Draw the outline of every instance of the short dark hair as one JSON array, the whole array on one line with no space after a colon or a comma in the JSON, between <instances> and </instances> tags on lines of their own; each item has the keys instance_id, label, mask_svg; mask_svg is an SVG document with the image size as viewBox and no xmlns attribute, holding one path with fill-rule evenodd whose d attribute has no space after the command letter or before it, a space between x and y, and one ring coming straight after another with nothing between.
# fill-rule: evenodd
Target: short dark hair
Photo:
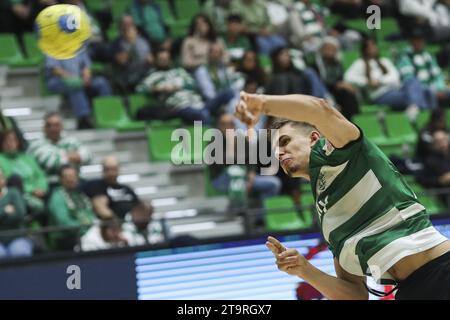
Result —
<instances>
[{"instance_id":1,"label":"short dark hair","mask_svg":"<svg viewBox=\"0 0 450 320\"><path fill-rule=\"evenodd\" d=\"M66 164L65 164L60 167L59 171L59 175L61 178L65 170L72 169L76 171L78 175L78 167L77 167L74 165L70 163Z\"/></svg>"},{"instance_id":2,"label":"short dark hair","mask_svg":"<svg viewBox=\"0 0 450 320\"><path fill-rule=\"evenodd\" d=\"M6 129L2 131L0 131L0 152L4 152L3 147L4 140L10 135L14 135L16 137L18 144L18 149L19 151L23 149L23 145L19 137L14 129Z\"/></svg>"},{"instance_id":3,"label":"short dark hair","mask_svg":"<svg viewBox=\"0 0 450 320\"><path fill-rule=\"evenodd\" d=\"M228 23L232 22L236 22L240 23L242 22L242 18L241 15L237 14L231 14L227 17L227 21Z\"/></svg>"},{"instance_id":4,"label":"short dark hair","mask_svg":"<svg viewBox=\"0 0 450 320\"><path fill-rule=\"evenodd\" d=\"M272 122L270 126L270 129L280 129L286 125L290 125L299 129L306 133L309 133L313 131L319 131L316 127L310 124L305 122L295 121L283 118L275 118Z\"/></svg>"},{"instance_id":5,"label":"short dark hair","mask_svg":"<svg viewBox=\"0 0 450 320\"><path fill-rule=\"evenodd\" d=\"M47 112L44 116L44 122L47 122L48 119L53 117L56 116L60 118L62 118L60 113L57 111L51 111Z\"/></svg>"}]
</instances>

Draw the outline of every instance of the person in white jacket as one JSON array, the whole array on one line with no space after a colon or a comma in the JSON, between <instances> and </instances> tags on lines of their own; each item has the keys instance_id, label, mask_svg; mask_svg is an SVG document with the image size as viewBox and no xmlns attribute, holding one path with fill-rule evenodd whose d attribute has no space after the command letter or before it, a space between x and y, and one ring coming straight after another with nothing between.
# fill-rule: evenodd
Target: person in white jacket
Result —
<instances>
[{"instance_id":1,"label":"person in white jacket","mask_svg":"<svg viewBox=\"0 0 450 320\"><path fill-rule=\"evenodd\" d=\"M419 109L428 109L432 108L433 104L431 100L432 93L415 78L410 79L402 84L399 73L394 65L388 58L380 57L376 43L373 39L368 38L363 41L361 49L361 53L362 57L358 59L349 67L344 76L345 81L349 82L366 91L371 103L387 105L395 110L406 110L410 113L415 113Z\"/></svg>"}]
</instances>

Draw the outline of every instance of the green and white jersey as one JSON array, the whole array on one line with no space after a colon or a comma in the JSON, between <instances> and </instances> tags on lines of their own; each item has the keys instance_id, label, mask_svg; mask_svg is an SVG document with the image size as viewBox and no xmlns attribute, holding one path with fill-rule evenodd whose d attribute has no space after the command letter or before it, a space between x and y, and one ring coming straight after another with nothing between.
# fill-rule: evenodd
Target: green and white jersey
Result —
<instances>
[{"instance_id":1,"label":"green and white jersey","mask_svg":"<svg viewBox=\"0 0 450 320\"><path fill-rule=\"evenodd\" d=\"M323 137L313 146L310 157L310 177L322 234L334 256L345 270L352 274L362 276L372 276L377 282L392 278L386 271L402 258L434 247L447 239L432 226L425 209L395 167L376 145L371 142L361 133L360 138L341 148L335 148Z\"/></svg>"}]
</instances>

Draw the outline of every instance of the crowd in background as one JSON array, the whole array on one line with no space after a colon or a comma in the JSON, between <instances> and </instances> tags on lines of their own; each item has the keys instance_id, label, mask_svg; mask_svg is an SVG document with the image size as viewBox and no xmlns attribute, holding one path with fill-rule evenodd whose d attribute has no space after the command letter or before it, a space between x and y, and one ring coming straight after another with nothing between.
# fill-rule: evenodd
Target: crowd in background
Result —
<instances>
[{"instance_id":1,"label":"crowd in background","mask_svg":"<svg viewBox=\"0 0 450 320\"><path fill-rule=\"evenodd\" d=\"M246 128L232 116L240 91L280 95L287 94L309 94L325 99L351 120L364 104L387 105L391 110L404 111L412 122L422 109L433 112L430 121L420 132L415 158L426 166L418 181L431 188L450 187L450 150L444 112L450 101L450 89L448 77L450 33L450 1L420 1L346 0L324 1L292 0L203 0L200 12L189 21L184 36L176 36L164 19L159 0L132 0L116 22L112 15L112 1L104 1L93 9L90 1L69 0L62 2L78 5L89 14L93 36L86 49L71 59L62 61L46 57L44 65L45 81L49 91L66 96L79 123L78 129L93 128L91 99L95 96L142 94L152 97L152 105L139 110L136 116L139 120L157 120L180 119L188 125L197 120L221 130ZM80 181L78 167L91 161L91 153L75 139L64 135L62 117L56 112L45 116L45 137L28 145L12 119L3 116L0 143L0 230L19 229L37 220L41 226L68 226L67 231L53 233L47 241L55 248L63 250L89 250L164 241L161 225L151 221L152 207L138 198L131 188L118 182L119 163L113 156L103 160L103 179L96 181ZM297 206L301 206L300 179L289 179L281 170L276 176L260 176L254 166L211 165L212 186L219 192L229 193L233 179L241 179L247 193L259 207L266 198L282 193L290 195ZM23 32L32 30L34 17L42 8L59 2L55 0L0 0L0 32L14 32L20 37ZM380 5L382 17L396 18L400 32L381 40L372 30L354 28L345 22L351 19L367 17L365 8L372 4ZM0 256L29 255L42 244L42 240L23 237L0 237ZM396 47L396 41L408 41L408 45L394 56L384 47ZM360 50L349 66L344 66L343 55L348 50ZM110 73L96 74L92 70L92 63L103 63L109 67ZM427 41L440 46L438 57L428 51ZM273 119L262 117L256 128L267 128ZM111 38L107 32L117 23L118 36ZM341 16L334 23L329 22L329 16ZM224 144L232 147L225 154L235 153L234 144ZM235 139L235 136L224 135L224 139ZM167 1L170 9L174 7L172 1Z\"/></svg>"}]
</instances>

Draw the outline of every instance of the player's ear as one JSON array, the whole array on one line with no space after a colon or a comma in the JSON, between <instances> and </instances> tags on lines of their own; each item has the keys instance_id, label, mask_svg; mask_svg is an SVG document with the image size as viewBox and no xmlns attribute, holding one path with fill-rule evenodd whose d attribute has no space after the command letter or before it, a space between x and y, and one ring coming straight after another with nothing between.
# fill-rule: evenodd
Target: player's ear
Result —
<instances>
[{"instance_id":1,"label":"player's ear","mask_svg":"<svg viewBox=\"0 0 450 320\"><path fill-rule=\"evenodd\" d=\"M310 138L311 146L315 144L321 137L320 133L317 131L312 131L310 135Z\"/></svg>"}]
</instances>

